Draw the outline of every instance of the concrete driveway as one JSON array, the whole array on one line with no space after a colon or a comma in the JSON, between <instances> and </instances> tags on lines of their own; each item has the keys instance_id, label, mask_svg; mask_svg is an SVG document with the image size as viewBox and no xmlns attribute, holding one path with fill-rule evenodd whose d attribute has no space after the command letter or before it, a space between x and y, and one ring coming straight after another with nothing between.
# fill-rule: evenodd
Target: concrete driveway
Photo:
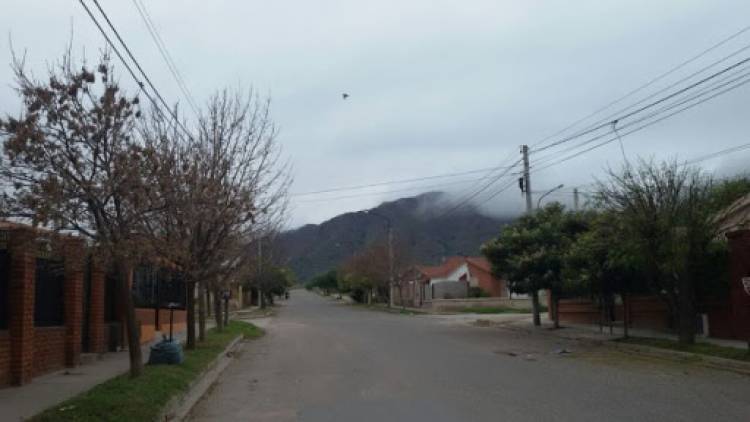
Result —
<instances>
[{"instance_id":1,"label":"concrete driveway","mask_svg":"<svg viewBox=\"0 0 750 422\"><path fill-rule=\"evenodd\" d=\"M392 314L339 304L307 292L297 291L267 326L267 336L245 344L237 360L232 363L209 394L193 410L192 421L603 421L750 421L750 378L732 373L699 368L690 364L640 358L541 334L530 334L494 327L486 328L446 322L438 318ZM573 353L559 353L562 348Z\"/></svg>"}]
</instances>

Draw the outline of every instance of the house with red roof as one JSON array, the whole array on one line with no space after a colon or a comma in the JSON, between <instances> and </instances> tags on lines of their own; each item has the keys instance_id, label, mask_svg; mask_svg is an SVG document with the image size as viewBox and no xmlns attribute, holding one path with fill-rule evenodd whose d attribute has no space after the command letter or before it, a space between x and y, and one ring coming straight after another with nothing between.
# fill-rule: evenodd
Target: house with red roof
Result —
<instances>
[{"instance_id":1,"label":"house with red roof","mask_svg":"<svg viewBox=\"0 0 750 422\"><path fill-rule=\"evenodd\" d=\"M392 296L394 304L400 306L403 302L404 306L420 307L434 299L460 299L474 296L493 297L508 297L509 293L506 282L493 276L491 270L491 264L483 257L452 256L444 259L442 263L436 266L416 266L400 276L401 281L394 286Z\"/></svg>"}]
</instances>

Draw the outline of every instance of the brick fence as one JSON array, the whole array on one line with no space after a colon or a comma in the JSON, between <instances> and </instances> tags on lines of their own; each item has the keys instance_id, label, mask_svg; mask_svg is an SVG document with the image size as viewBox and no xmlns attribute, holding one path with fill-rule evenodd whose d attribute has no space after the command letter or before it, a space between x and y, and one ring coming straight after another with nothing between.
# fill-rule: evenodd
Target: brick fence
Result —
<instances>
[{"instance_id":1,"label":"brick fence","mask_svg":"<svg viewBox=\"0 0 750 422\"><path fill-rule=\"evenodd\" d=\"M0 332L0 383L18 385L26 383L33 377L53 370L77 365L80 359L82 318L83 244L82 240L77 238L60 238L64 271L63 294L60 299L63 303L63 322L57 326L35 327L36 264L42 250L39 241L39 232L33 228L16 227L6 231L6 246L9 253L9 267L5 275L7 283L8 329Z\"/></svg>"}]
</instances>

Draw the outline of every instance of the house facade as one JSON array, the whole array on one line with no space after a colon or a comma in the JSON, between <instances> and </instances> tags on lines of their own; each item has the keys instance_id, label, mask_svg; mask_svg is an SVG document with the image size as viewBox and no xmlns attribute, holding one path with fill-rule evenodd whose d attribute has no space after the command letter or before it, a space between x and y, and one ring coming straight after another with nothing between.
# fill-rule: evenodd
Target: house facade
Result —
<instances>
[{"instance_id":1,"label":"house facade","mask_svg":"<svg viewBox=\"0 0 750 422\"><path fill-rule=\"evenodd\" d=\"M40 375L67 367L74 367L80 363L82 354L91 353L95 354L119 350L125 342L124 314L114 278L108 275L105 268L92 259L81 237L65 236L19 224L0 221L0 386L21 385ZM184 283L162 271L159 275L139 267L134 272L131 283L136 304L136 318L139 325L141 344L154 339L158 331L169 331L169 312L165 304L176 301L184 302L185 294ZM184 330L186 318L184 307L173 312L174 327L176 331Z\"/></svg>"},{"instance_id":2,"label":"house facade","mask_svg":"<svg viewBox=\"0 0 750 422\"><path fill-rule=\"evenodd\" d=\"M454 256L444 259L439 266L415 266L400 276L402 282L392 288L391 296L395 305L402 305L413 307L421 307L435 299L459 299L469 297L480 292L482 296L493 297L507 297L509 293L505 281L494 277L491 272L491 265L484 257L476 257Z\"/></svg>"}]
</instances>

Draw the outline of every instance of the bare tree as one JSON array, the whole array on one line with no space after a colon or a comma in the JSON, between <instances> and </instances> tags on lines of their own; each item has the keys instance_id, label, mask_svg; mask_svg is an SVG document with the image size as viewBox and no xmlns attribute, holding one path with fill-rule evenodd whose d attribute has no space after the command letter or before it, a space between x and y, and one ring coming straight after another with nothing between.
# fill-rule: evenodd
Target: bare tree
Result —
<instances>
[{"instance_id":1,"label":"bare tree","mask_svg":"<svg viewBox=\"0 0 750 422\"><path fill-rule=\"evenodd\" d=\"M142 241L136 229L138 221L156 212L144 199L145 182L148 170L142 165L147 150L133 132L140 114L138 96L128 96L121 91L116 81L108 55L104 53L94 68L76 66L68 51L59 63L51 67L45 80L36 80L24 67L24 62L14 56L13 67L17 84L16 89L23 103L23 111L19 117L7 116L0 120L0 131L5 140L2 176L12 183L12 195L6 199L12 216L29 218L33 223L58 230L74 230L88 238L98 251L113 264L117 272L118 288L125 312L131 376L140 375L142 368L141 350L129 280L132 267L143 251Z\"/></svg>"},{"instance_id":2,"label":"bare tree","mask_svg":"<svg viewBox=\"0 0 750 422\"><path fill-rule=\"evenodd\" d=\"M218 299L225 282L246 264L244 257L246 246L256 233L283 217L286 206L286 195L290 180L288 166L281 161L281 151L276 137L277 132L269 116L269 102L261 100L251 92L246 96L224 90L212 96L198 122L196 136L182 137L156 113L140 131L156 153L151 158L151 166L160 173L149 201L164 207L165 213L143 222L159 253L176 264L183 272L188 290L188 325L187 348L195 346L195 315L194 292L197 285L201 295L209 288ZM205 307L202 295L199 302L200 338L205 326Z\"/></svg>"},{"instance_id":3,"label":"bare tree","mask_svg":"<svg viewBox=\"0 0 750 422\"><path fill-rule=\"evenodd\" d=\"M367 296L368 303L372 295L376 294L379 299L387 303L390 293L390 273L391 269L388 245L386 241L375 241L361 252L347 259L341 266L338 274L348 280L350 288L363 290ZM411 255L403 242L396 241L393 246L393 260L394 282L401 296L404 281L399 275L405 272L412 263Z\"/></svg>"}]
</instances>

